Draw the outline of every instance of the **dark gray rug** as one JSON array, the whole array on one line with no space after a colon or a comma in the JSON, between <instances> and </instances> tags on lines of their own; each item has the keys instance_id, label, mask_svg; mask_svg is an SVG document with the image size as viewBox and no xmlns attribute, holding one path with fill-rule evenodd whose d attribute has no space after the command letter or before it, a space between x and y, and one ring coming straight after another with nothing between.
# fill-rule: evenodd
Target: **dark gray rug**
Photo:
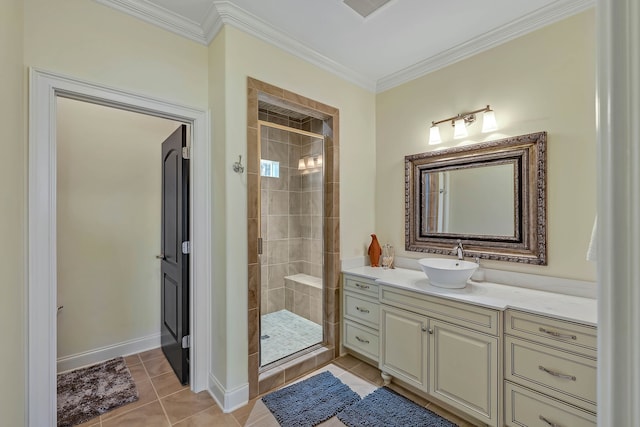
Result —
<instances>
[{"instance_id":1,"label":"dark gray rug","mask_svg":"<svg viewBox=\"0 0 640 427\"><path fill-rule=\"evenodd\" d=\"M433 427L457 427L457 425L422 407L387 388L383 387L376 390L357 403L348 407L337 415L338 419L350 427L406 427L410 426Z\"/></svg>"},{"instance_id":2,"label":"dark gray rug","mask_svg":"<svg viewBox=\"0 0 640 427\"><path fill-rule=\"evenodd\" d=\"M115 408L138 400L138 393L130 373L122 356L105 362L57 375L57 427L65 427L77 425Z\"/></svg>"},{"instance_id":3,"label":"dark gray rug","mask_svg":"<svg viewBox=\"0 0 640 427\"><path fill-rule=\"evenodd\" d=\"M327 370L319 374L284 388L274 391L261 399L280 424L284 427L313 427L330 418L346 407L359 401L360 397L346 385Z\"/></svg>"}]
</instances>

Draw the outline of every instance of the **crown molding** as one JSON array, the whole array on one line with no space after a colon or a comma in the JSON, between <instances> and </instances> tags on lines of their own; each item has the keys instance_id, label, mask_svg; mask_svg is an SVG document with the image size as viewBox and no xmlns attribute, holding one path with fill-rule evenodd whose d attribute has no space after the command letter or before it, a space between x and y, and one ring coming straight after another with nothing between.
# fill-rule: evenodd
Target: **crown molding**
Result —
<instances>
[{"instance_id":1,"label":"crown molding","mask_svg":"<svg viewBox=\"0 0 640 427\"><path fill-rule=\"evenodd\" d=\"M415 79L442 68L517 38L521 36L591 8L595 5L595 0L563 0L537 10L497 29L486 33L478 37L435 55L406 68L385 76L377 81L376 92L379 93Z\"/></svg>"},{"instance_id":2,"label":"crown molding","mask_svg":"<svg viewBox=\"0 0 640 427\"><path fill-rule=\"evenodd\" d=\"M227 1L215 1L214 5L224 24L232 26L261 40L277 47L316 66L368 90L374 92L376 85L375 80L367 78L351 69L325 56L306 45L298 41L293 37L282 32L270 24ZM216 35L210 35L211 40Z\"/></svg>"},{"instance_id":3,"label":"crown molding","mask_svg":"<svg viewBox=\"0 0 640 427\"><path fill-rule=\"evenodd\" d=\"M279 30L265 21L226 0L213 1L214 5L205 16L201 25L163 8L143 0L94 0L99 3L118 10L204 45L209 45L224 25L230 25L284 51L372 92L380 93L512 40L526 34L595 6L595 0L560 0L546 7L541 8L525 16L487 33L381 78L375 81L331 59Z\"/></svg>"},{"instance_id":4,"label":"crown molding","mask_svg":"<svg viewBox=\"0 0 640 427\"><path fill-rule=\"evenodd\" d=\"M201 44L208 45L209 41L206 36L202 26L195 22L159 6L147 2L143 0L95 0L96 2L120 11L149 23L157 26L192 40ZM211 8L207 18L216 14L215 8ZM210 20L215 21L215 19Z\"/></svg>"},{"instance_id":5,"label":"crown molding","mask_svg":"<svg viewBox=\"0 0 640 427\"><path fill-rule=\"evenodd\" d=\"M218 11L216 6L214 5L209 12L205 17L203 21L202 28L206 42L208 46L211 42L221 30L224 24L223 18Z\"/></svg>"}]
</instances>

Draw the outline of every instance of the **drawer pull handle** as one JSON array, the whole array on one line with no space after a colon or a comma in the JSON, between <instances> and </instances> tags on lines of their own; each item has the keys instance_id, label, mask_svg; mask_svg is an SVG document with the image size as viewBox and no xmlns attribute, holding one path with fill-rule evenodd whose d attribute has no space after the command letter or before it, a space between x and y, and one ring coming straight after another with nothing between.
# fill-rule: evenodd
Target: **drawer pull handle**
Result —
<instances>
[{"instance_id":1,"label":"drawer pull handle","mask_svg":"<svg viewBox=\"0 0 640 427\"><path fill-rule=\"evenodd\" d=\"M367 308L362 308L358 306L357 305L356 309L361 312L364 313L370 313L370 310L366 309Z\"/></svg>"},{"instance_id":2,"label":"drawer pull handle","mask_svg":"<svg viewBox=\"0 0 640 427\"><path fill-rule=\"evenodd\" d=\"M548 419L541 415L539 415L539 419L546 423L548 426L553 427L561 427L561 425L554 423L548 420Z\"/></svg>"},{"instance_id":3,"label":"drawer pull handle","mask_svg":"<svg viewBox=\"0 0 640 427\"><path fill-rule=\"evenodd\" d=\"M361 338L357 336L355 336L356 340L362 343L369 344L370 342L371 341L367 340Z\"/></svg>"},{"instance_id":4,"label":"drawer pull handle","mask_svg":"<svg viewBox=\"0 0 640 427\"><path fill-rule=\"evenodd\" d=\"M577 336L576 335L562 334L558 332L545 329L546 328L539 327L539 331L560 339L568 339L577 340Z\"/></svg>"},{"instance_id":5,"label":"drawer pull handle","mask_svg":"<svg viewBox=\"0 0 640 427\"><path fill-rule=\"evenodd\" d=\"M539 365L539 370L541 370L551 375L556 377L565 379L569 379L573 381L576 381L576 377L572 375L562 374L551 370Z\"/></svg>"},{"instance_id":6,"label":"drawer pull handle","mask_svg":"<svg viewBox=\"0 0 640 427\"><path fill-rule=\"evenodd\" d=\"M370 289L370 287L371 286L362 284L358 283L355 283L355 286L361 289Z\"/></svg>"}]
</instances>

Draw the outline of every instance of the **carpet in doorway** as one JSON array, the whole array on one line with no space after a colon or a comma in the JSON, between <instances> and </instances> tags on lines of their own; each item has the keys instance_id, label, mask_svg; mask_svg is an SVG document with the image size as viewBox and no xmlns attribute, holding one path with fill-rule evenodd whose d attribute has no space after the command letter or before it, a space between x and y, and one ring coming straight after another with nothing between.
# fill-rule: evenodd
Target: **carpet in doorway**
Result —
<instances>
[{"instance_id":1,"label":"carpet in doorway","mask_svg":"<svg viewBox=\"0 0 640 427\"><path fill-rule=\"evenodd\" d=\"M273 392L263 397L262 400L282 427L313 427L332 417L346 407L359 401L361 397L327 370L314 376Z\"/></svg>"},{"instance_id":2,"label":"carpet in doorway","mask_svg":"<svg viewBox=\"0 0 640 427\"><path fill-rule=\"evenodd\" d=\"M65 427L77 425L115 408L138 400L138 392L134 382L123 358L119 357L94 365L60 374L57 377L57 427Z\"/></svg>"},{"instance_id":3,"label":"carpet in doorway","mask_svg":"<svg viewBox=\"0 0 640 427\"><path fill-rule=\"evenodd\" d=\"M399 427L412 426L435 427L457 427L457 425L443 418L431 411L409 400L386 387L382 387L376 390L357 403L350 406L337 414L338 419L350 427Z\"/></svg>"}]
</instances>

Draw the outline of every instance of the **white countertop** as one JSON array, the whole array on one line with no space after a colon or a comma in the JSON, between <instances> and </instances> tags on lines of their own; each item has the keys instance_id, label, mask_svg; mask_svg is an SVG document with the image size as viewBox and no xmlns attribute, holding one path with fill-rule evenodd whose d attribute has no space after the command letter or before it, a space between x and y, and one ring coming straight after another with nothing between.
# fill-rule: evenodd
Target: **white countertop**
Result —
<instances>
[{"instance_id":1,"label":"white countertop","mask_svg":"<svg viewBox=\"0 0 640 427\"><path fill-rule=\"evenodd\" d=\"M432 286L425 274L421 271L399 268L391 269L365 266L344 270L343 273L358 276L372 280L379 284L400 288L440 297L483 306L500 310L510 308L543 315L548 315L567 320L597 326L597 299L587 298L486 282L479 282L469 281L466 287L462 289L448 289Z\"/></svg>"}]
</instances>

